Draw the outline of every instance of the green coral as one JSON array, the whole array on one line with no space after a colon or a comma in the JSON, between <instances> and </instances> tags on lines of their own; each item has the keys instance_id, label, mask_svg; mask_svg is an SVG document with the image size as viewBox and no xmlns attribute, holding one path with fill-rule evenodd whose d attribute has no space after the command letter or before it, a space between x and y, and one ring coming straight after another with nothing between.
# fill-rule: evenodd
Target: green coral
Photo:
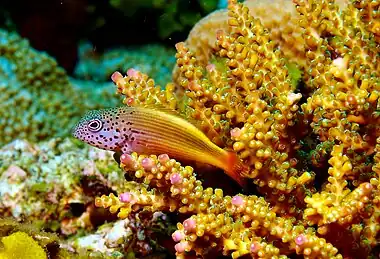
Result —
<instances>
[{"instance_id":1,"label":"green coral","mask_svg":"<svg viewBox=\"0 0 380 259\"><path fill-rule=\"evenodd\" d=\"M85 43L80 46L80 57L74 73L77 78L85 80L92 80L98 82L110 82L110 77L115 70L126 71L131 67L150 74L159 85L164 86L171 81L171 71L175 64L175 49L169 48L156 44L152 44L136 47L118 48L107 50L99 56L97 55L89 55L95 47L88 43ZM103 87L106 89L113 89L111 85Z\"/></svg>"},{"instance_id":2,"label":"green coral","mask_svg":"<svg viewBox=\"0 0 380 259\"><path fill-rule=\"evenodd\" d=\"M34 141L44 140L50 137L63 136L69 135L71 127L82 114L84 110L105 107L103 100L107 97L108 103L112 105L112 100L118 100L106 91L95 91L98 87L92 83L92 99L88 98L89 94L82 90L82 84L73 85L66 73L57 63L54 59L45 53L34 50L30 45L28 41L22 38L17 34L0 29L0 133L0 145L8 143L16 138Z\"/></svg>"},{"instance_id":3,"label":"green coral","mask_svg":"<svg viewBox=\"0 0 380 259\"><path fill-rule=\"evenodd\" d=\"M30 47L28 42L14 33L10 33L0 29L0 90L2 94L0 96L0 109L1 113L0 126L0 131L4 132L0 136L0 144L6 143L17 137L33 140L38 140L65 132L73 122L76 116L79 116L83 106L80 101L80 96L74 92L63 69L59 67L55 60L44 53L36 51Z\"/></svg>"}]
</instances>

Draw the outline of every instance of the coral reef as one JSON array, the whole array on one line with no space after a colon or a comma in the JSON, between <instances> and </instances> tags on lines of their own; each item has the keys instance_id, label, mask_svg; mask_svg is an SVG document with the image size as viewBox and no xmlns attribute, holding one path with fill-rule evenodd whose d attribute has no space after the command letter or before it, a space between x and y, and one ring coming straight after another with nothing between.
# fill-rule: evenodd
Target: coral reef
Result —
<instances>
[{"instance_id":1,"label":"coral reef","mask_svg":"<svg viewBox=\"0 0 380 259\"><path fill-rule=\"evenodd\" d=\"M35 144L26 141L18 140L14 141L0 149L0 216L13 218L13 220L0 219L0 237L5 236L12 241L14 237L18 237L21 242L27 242L36 249L33 242L29 242L30 237L9 235L18 231L24 232L33 237L40 236L41 240L49 239L62 248L59 252L61 256L52 258L118 258L122 258L129 254L139 257L164 252L166 248L157 241L158 237L162 240L169 239L174 228L165 214L158 212L152 214L142 213L134 214L123 220L115 221L117 218L104 209L95 208L95 196L124 190L126 185L122 180L125 174L114 160L112 152L105 151L87 146L72 139L53 139ZM18 247L8 247L0 256L6 256ZM135 190L141 188L140 184L129 182L128 187ZM57 234L47 234L36 229L43 229ZM28 252L28 256L38 257L33 253ZM19 223L26 220L34 224ZM70 256L62 257L67 252Z\"/></svg>"},{"instance_id":2,"label":"coral reef","mask_svg":"<svg viewBox=\"0 0 380 259\"><path fill-rule=\"evenodd\" d=\"M30 236L23 232L17 232L5 237L4 236L1 240L4 246L3 251L0 251L0 259L16 259L20 258L31 259L47 259L47 255L43 248L39 246L37 242Z\"/></svg>"},{"instance_id":3,"label":"coral reef","mask_svg":"<svg viewBox=\"0 0 380 259\"><path fill-rule=\"evenodd\" d=\"M284 57L291 61L295 62L300 66L306 64L305 55L304 39L302 35L303 28L298 25L298 22L301 17L291 0L274 0L276 1L262 0L258 1L254 0L247 0L243 3L249 8L249 14L260 20L265 29L269 31L269 38L278 44L282 51ZM185 42L191 51L197 56L197 60L206 66L211 57L215 44L216 30L224 30L228 29L228 10L222 9L210 14L198 22L191 30ZM345 5L345 0L337 0L336 2L342 9ZM175 68L174 73L174 81L176 81L177 75L177 71Z\"/></svg>"},{"instance_id":4,"label":"coral reef","mask_svg":"<svg viewBox=\"0 0 380 259\"><path fill-rule=\"evenodd\" d=\"M8 216L18 220L28 219L43 227L64 235L70 235L85 230L91 230L96 223L97 211L93 209L94 196L111 191L116 191L123 174L109 152L92 148L84 147L70 140L51 139L38 145L19 140L14 141L0 149L0 215Z\"/></svg>"},{"instance_id":5,"label":"coral reef","mask_svg":"<svg viewBox=\"0 0 380 259\"><path fill-rule=\"evenodd\" d=\"M85 257L80 257L63 249L60 248L60 238L55 234L49 233L41 230L33 224L29 222L20 223L13 220L14 219L0 218L0 258L3 259L40 259L55 258L60 259L79 258L87 258Z\"/></svg>"},{"instance_id":6,"label":"coral reef","mask_svg":"<svg viewBox=\"0 0 380 259\"><path fill-rule=\"evenodd\" d=\"M116 70L125 71L132 67L150 75L159 85L164 86L171 81L170 71L175 63L175 51L160 45L154 45L152 44L139 47L129 48L123 48L107 50L101 54L94 53L94 46L88 43L80 45L80 59L77 65L74 73L77 78L99 82L107 82L112 74Z\"/></svg>"},{"instance_id":7,"label":"coral reef","mask_svg":"<svg viewBox=\"0 0 380 259\"><path fill-rule=\"evenodd\" d=\"M149 255L154 252L158 259L159 257L156 251L164 251L164 249L157 241L156 233L160 233L169 237L174 228L170 226L166 215L161 212L155 212L153 215L142 212L143 213L130 214L128 218L103 225L98 228L96 232L85 236L76 238L72 240L69 239L63 246L68 248L70 250L78 251L81 253L85 252L88 255L93 256L97 254L114 258L141 258Z\"/></svg>"},{"instance_id":8,"label":"coral reef","mask_svg":"<svg viewBox=\"0 0 380 259\"><path fill-rule=\"evenodd\" d=\"M102 88L93 83L91 87L91 92L80 88L84 84L75 80L75 87L64 70L58 66L57 62L45 53L34 50L27 41L15 33L0 30L0 89L1 93L0 98L0 132L0 145L6 144L15 139L26 139L34 142L44 140L51 137L64 136L68 135L72 126L80 116L83 110L116 105L118 98L113 96L114 91L110 88Z\"/></svg>"},{"instance_id":9,"label":"coral reef","mask_svg":"<svg viewBox=\"0 0 380 259\"><path fill-rule=\"evenodd\" d=\"M112 76L120 94L125 96L124 103L131 106L155 104L180 111L190 120L196 120L202 130L213 142L226 149L233 149L250 168L250 172L244 176L257 187L252 192L227 195L222 189L206 187L192 167L185 166L164 154L158 156L134 153L120 155L120 165L126 173L142 184L136 189L127 180L117 194L103 195L95 199L96 206L107 208L122 220L140 211L157 212L177 212L185 218L172 235L177 258L186 258L195 254L207 258L222 254L236 258L248 255L257 258L286 258L301 254L305 258L364 258L377 255L379 208L380 118L379 114L380 74L380 58L376 35L376 14L369 9L379 5L377 0L365 6L352 1L339 7L334 1L293 0L297 18L291 25L296 27L298 48L293 67L289 65L289 56L295 54L284 35L290 32L283 28L279 34L265 27L266 22L251 16L251 9L235 0L229 0L226 27L215 26L206 36L210 39L215 36L214 43L203 46L202 50L193 49L190 40L176 44L177 69L174 74L175 84L168 84L165 89L155 86L155 82L145 74L131 68L124 77L119 71ZM207 18L219 25L220 16L216 13ZM301 76L295 82L294 73ZM362 13L372 13L364 18Z\"/></svg>"},{"instance_id":10,"label":"coral reef","mask_svg":"<svg viewBox=\"0 0 380 259\"><path fill-rule=\"evenodd\" d=\"M73 122L72 119L79 115L83 106L80 105L79 97L70 86L65 71L57 65L55 61L44 53L40 53L32 49L27 42L16 34L0 30L0 51L1 55L0 70L1 83L0 84L0 90L2 93L0 97L0 111L1 109L0 130L4 133L0 135L0 143L4 144L18 137L33 140L41 139L58 134L63 131L67 130ZM53 123L59 119L59 124Z\"/></svg>"}]
</instances>

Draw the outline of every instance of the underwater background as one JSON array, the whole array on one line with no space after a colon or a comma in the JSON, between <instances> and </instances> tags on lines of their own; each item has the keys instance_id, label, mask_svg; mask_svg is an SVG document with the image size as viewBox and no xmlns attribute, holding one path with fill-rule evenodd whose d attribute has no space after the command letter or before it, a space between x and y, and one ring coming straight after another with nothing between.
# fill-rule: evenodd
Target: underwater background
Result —
<instances>
[{"instance_id":1,"label":"underwater background","mask_svg":"<svg viewBox=\"0 0 380 259\"><path fill-rule=\"evenodd\" d=\"M1 0L0 5L0 259L113 258L380 258L380 0L228 0L96 0ZM196 156L210 157L210 162L156 153L149 149L124 154L94 147L74 137L72 130L86 112L119 106L145 107L178 117L179 125L162 122L162 144L173 141L168 147L187 146L194 139L203 148ZM222 152L236 155L238 161L230 161L217 155L184 126L185 121L194 125ZM238 181L222 169L236 165L241 164ZM172 130L178 138L169 138L166 131ZM116 120L124 127L128 122Z\"/></svg>"}]
</instances>

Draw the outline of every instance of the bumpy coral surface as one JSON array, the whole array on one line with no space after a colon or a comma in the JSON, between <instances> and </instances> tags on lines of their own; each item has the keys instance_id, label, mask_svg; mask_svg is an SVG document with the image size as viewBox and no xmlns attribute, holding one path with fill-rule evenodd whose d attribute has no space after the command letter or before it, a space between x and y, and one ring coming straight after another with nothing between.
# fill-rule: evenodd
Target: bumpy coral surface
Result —
<instances>
[{"instance_id":1,"label":"bumpy coral surface","mask_svg":"<svg viewBox=\"0 0 380 259\"><path fill-rule=\"evenodd\" d=\"M75 70L75 74L78 78L100 82L108 82L109 78L115 70L125 71L132 67L148 74L155 79L158 84L165 86L171 79L170 72L175 63L175 59L174 57L175 51L159 45L146 45L139 47L121 49L115 49L107 50L103 53L94 53L94 47L89 44L82 44L80 48L80 59Z\"/></svg>"},{"instance_id":2,"label":"bumpy coral surface","mask_svg":"<svg viewBox=\"0 0 380 259\"><path fill-rule=\"evenodd\" d=\"M47 259L47 255L43 248L39 246L37 242L31 237L27 234L23 232L17 232L8 236L1 238L1 241L4 245L4 249L0 253L0 259L16 259L20 258L31 259Z\"/></svg>"},{"instance_id":3,"label":"bumpy coral surface","mask_svg":"<svg viewBox=\"0 0 380 259\"><path fill-rule=\"evenodd\" d=\"M122 219L141 210L178 212L186 218L172 235L177 258L186 258L195 254L209 259L218 254L230 255L234 258L249 256L256 258L286 258L300 255L306 258L364 258L376 255L379 234L380 134L379 98L380 92L380 48L373 30L376 25L369 25L364 22L375 15L363 18L362 14L371 9L352 1L340 7L333 1L293 1L298 20L291 26L297 26L302 61L291 64L303 77L296 82L286 52L259 19L252 17L248 7L234 0L229 0L227 27L215 31L215 44L205 50L207 55L191 50L190 42L177 44L177 67L175 79L177 86L169 83L163 91L146 75L135 70L129 70L125 77L116 72L112 78L127 105L157 104L180 111L191 120L196 120L203 131L213 142L226 149L233 149L250 168L250 172L244 176L256 186L255 191L226 195L222 189L205 187L193 168L183 165L164 154L157 156L146 154L123 154L120 158L121 167L137 181L145 184L136 189L126 182L120 193L97 197L96 206L108 208ZM378 6L378 1L372 1L370 7Z\"/></svg>"},{"instance_id":4,"label":"bumpy coral surface","mask_svg":"<svg viewBox=\"0 0 380 259\"><path fill-rule=\"evenodd\" d=\"M79 257L74 254L69 252L66 250L61 248L59 244L60 240L56 234L46 232L40 229L30 222L19 223L12 219L4 218L0 218L0 259L18 259L22 258L29 259L43 259L47 258L68 259L76 258L79 259L84 257Z\"/></svg>"},{"instance_id":5,"label":"bumpy coral surface","mask_svg":"<svg viewBox=\"0 0 380 259\"><path fill-rule=\"evenodd\" d=\"M78 96L69 84L68 78L64 70L57 65L56 61L47 55L34 50L30 47L28 41L23 39L16 34L0 30L0 52L1 56L0 61L0 108L1 112L0 127L0 144L7 143L18 137L33 140L45 139L48 136L53 136L61 133L67 131L72 123L74 118L80 114L82 106Z\"/></svg>"},{"instance_id":6,"label":"bumpy coral surface","mask_svg":"<svg viewBox=\"0 0 380 259\"><path fill-rule=\"evenodd\" d=\"M50 141L38 144L33 144L26 141L17 140L3 147L0 151L0 214L20 220L32 220L43 227L68 235L75 233L80 229L93 229L93 219L97 212L92 209L93 196L108 192L117 189L118 183L123 175L109 152L86 147L78 146L70 140L51 139Z\"/></svg>"},{"instance_id":7,"label":"bumpy coral surface","mask_svg":"<svg viewBox=\"0 0 380 259\"><path fill-rule=\"evenodd\" d=\"M104 256L108 256L111 258L139 258L150 255L154 250L156 258L161 258L156 251L163 250L154 238L152 232L159 232L168 234L173 229L168 224L167 216L161 212L156 212L146 217L142 211L142 213L130 214L128 218L103 225L94 233L68 240L63 246L70 250L79 251L80 255L84 252L91 257L95 255Z\"/></svg>"},{"instance_id":8,"label":"bumpy coral surface","mask_svg":"<svg viewBox=\"0 0 380 259\"><path fill-rule=\"evenodd\" d=\"M289 60L297 62L298 65L305 65L305 54L304 39L302 35L303 28L297 24L301 17L291 0L247 0L243 3L249 8L249 12L253 17L258 18L269 34L270 39L276 42L282 50L282 55ZM186 43L190 50L197 56L197 60L206 66L208 61L212 57L212 53L215 46L215 38L217 30L224 30L228 29L228 9L221 9L210 14L198 22L189 33ZM336 3L342 8L346 5L346 0L337 0ZM175 68L174 75L175 82L177 77L177 71Z\"/></svg>"},{"instance_id":9,"label":"bumpy coral surface","mask_svg":"<svg viewBox=\"0 0 380 259\"><path fill-rule=\"evenodd\" d=\"M116 104L116 98L107 90L92 82L86 82L91 85L91 96L81 82L76 81L74 86L65 72L54 59L45 53L34 50L27 41L15 33L0 30L0 141L0 145L6 144L15 139L26 139L34 142L46 139L50 137L65 136L69 135L72 126L81 115L83 110L111 106ZM106 99L107 103L102 102Z\"/></svg>"}]
</instances>

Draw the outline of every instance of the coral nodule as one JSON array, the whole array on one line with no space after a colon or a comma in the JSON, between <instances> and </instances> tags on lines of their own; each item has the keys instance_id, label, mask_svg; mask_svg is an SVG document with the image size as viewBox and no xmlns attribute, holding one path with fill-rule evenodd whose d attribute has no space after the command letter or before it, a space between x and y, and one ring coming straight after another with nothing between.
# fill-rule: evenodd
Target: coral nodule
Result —
<instances>
[{"instance_id":1,"label":"coral nodule","mask_svg":"<svg viewBox=\"0 0 380 259\"><path fill-rule=\"evenodd\" d=\"M229 0L227 24L217 15L211 15L199 23L199 31L208 34L201 37L209 39L215 37L213 45L192 46L193 40L176 44L177 66L173 74L174 80L163 89L155 85L154 80L134 69L130 69L125 76L116 71L112 76L119 93L125 97L124 103L129 106L158 106L179 111L190 121L196 121L200 129L213 143L226 150L233 150L249 169L243 176L256 186L255 191L228 195L224 189L207 187L192 167L184 165L165 154L123 153L120 158L121 168L134 180L142 184L137 187L127 182L118 189L118 194L103 195L95 200L96 206L107 208L122 219L142 210L153 212L177 212L186 218L172 234L177 258L185 258L194 255L212 258L217 255L229 255L233 258L248 256L255 258L286 258L300 255L306 258L365 258L377 255L379 238L380 178L380 61L376 15L370 9L379 7L379 1L352 1L340 6L329 0L295 0L283 10L285 19L289 11L298 17L290 26L276 32L262 24L270 24L252 16L252 6ZM298 46L291 47L286 36L294 32L298 35L295 42ZM201 30L209 25L207 18L211 20L213 30ZM363 13L374 14L363 18Z\"/></svg>"}]
</instances>

